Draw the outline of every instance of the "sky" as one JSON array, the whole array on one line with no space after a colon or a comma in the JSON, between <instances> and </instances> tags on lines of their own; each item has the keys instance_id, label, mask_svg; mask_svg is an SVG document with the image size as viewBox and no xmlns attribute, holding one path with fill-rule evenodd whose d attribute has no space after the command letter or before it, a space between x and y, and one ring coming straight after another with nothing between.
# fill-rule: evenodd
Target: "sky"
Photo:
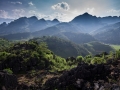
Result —
<instances>
[{"instance_id":1,"label":"sky","mask_svg":"<svg viewBox=\"0 0 120 90\"><path fill-rule=\"evenodd\" d=\"M98 17L113 16L120 16L120 0L0 0L0 18L11 19L16 19L22 17L27 17L36 16L40 19L43 18L47 20L53 20L55 18L61 21L66 22L70 21L77 16L82 14L86 12L87 12L92 15L94 15Z\"/></svg>"}]
</instances>

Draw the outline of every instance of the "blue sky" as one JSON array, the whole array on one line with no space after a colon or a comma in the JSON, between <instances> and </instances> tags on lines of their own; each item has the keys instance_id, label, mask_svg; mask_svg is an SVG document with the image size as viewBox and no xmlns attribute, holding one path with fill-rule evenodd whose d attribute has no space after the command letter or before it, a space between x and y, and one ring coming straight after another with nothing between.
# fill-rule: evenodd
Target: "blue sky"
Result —
<instances>
[{"instance_id":1,"label":"blue sky","mask_svg":"<svg viewBox=\"0 0 120 90\"><path fill-rule=\"evenodd\" d=\"M16 19L20 17L25 17L23 16L29 17L34 15L38 17L39 19L43 18L52 20L52 19L56 18L60 20L61 21L69 21L73 19L75 17L86 12L90 13L90 14L103 17L106 16L120 16L120 0L0 0L0 18L5 18Z\"/></svg>"}]
</instances>

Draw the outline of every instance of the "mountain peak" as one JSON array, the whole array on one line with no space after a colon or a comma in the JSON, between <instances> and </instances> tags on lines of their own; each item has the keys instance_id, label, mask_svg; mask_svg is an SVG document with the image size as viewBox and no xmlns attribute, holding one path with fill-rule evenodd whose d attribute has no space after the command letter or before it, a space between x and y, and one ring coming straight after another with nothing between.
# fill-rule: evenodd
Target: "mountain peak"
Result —
<instances>
[{"instance_id":1,"label":"mountain peak","mask_svg":"<svg viewBox=\"0 0 120 90\"><path fill-rule=\"evenodd\" d=\"M53 22L59 22L58 19L54 19Z\"/></svg>"},{"instance_id":2,"label":"mountain peak","mask_svg":"<svg viewBox=\"0 0 120 90\"><path fill-rule=\"evenodd\" d=\"M47 21L43 18L41 18L40 21Z\"/></svg>"},{"instance_id":3,"label":"mountain peak","mask_svg":"<svg viewBox=\"0 0 120 90\"><path fill-rule=\"evenodd\" d=\"M83 14L79 16L85 16L86 17L93 16L87 12L86 12Z\"/></svg>"},{"instance_id":4,"label":"mountain peak","mask_svg":"<svg viewBox=\"0 0 120 90\"><path fill-rule=\"evenodd\" d=\"M91 15L87 12L86 12L82 15Z\"/></svg>"},{"instance_id":5,"label":"mountain peak","mask_svg":"<svg viewBox=\"0 0 120 90\"><path fill-rule=\"evenodd\" d=\"M30 19L34 19L38 20L39 19L35 16L31 16L31 17L28 18Z\"/></svg>"}]
</instances>

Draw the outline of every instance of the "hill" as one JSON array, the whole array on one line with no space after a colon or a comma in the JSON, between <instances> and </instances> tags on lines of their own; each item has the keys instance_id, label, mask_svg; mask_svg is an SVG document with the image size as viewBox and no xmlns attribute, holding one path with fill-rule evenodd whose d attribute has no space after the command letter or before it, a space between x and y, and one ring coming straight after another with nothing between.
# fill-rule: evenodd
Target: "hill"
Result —
<instances>
[{"instance_id":1,"label":"hill","mask_svg":"<svg viewBox=\"0 0 120 90\"><path fill-rule=\"evenodd\" d=\"M120 44L120 39L119 41L120 35L120 22L110 25L104 27L98 30L94 33L94 37L98 40L105 43L110 44Z\"/></svg>"},{"instance_id":2,"label":"hill","mask_svg":"<svg viewBox=\"0 0 120 90\"><path fill-rule=\"evenodd\" d=\"M0 36L9 40L17 40L30 39L35 37L50 36L54 36L64 39L69 40L75 43L80 44L89 42L94 41L96 41L96 39L92 36L88 34L82 33L77 31L77 29L72 28L75 26L71 26L69 23L63 23L59 24L55 26L49 27L45 29L39 31L33 32L29 32L17 33L5 35Z\"/></svg>"},{"instance_id":3,"label":"hill","mask_svg":"<svg viewBox=\"0 0 120 90\"><path fill-rule=\"evenodd\" d=\"M96 39L92 36L89 34L83 33L69 32L64 32L56 35L55 36L65 39L69 40L77 44L81 44L86 43L93 41L96 41Z\"/></svg>"},{"instance_id":4,"label":"hill","mask_svg":"<svg viewBox=\"0 0 120 90\"><path fill-rule=\"evenodd\" d=\"M110 51L114 51L114 48L113 48L109 45L104 44L96 41L92 42L91 42L83 44L83 47L87 49L85 50L89 50L87 51L91 52L91 54L95 55L100 53L105 52L109 53Z\"/></svg>"},{"instance_id":5,"label":"hill","mask_svg":"<svg viewBox=\"0 0 120 90\"><path fill-rule=\"evenodd\" d=\"M71 42L67 40L65 40L55 37L48 37L44 36L40 38L37 38L31 39L37 41L38 43L45 42L47 43L49 49L55 53L56 55L66 58L71 56L75 57L79 55L80 55L84 56L89 54L89 52L83 47Z\"/></svg>"},{"instance_id":6,"label":"hill","mask_svg":"<svg viewBox=\"0 0 120 90\"><path fill-rule=\"evenodd\" d=\"M15 40L30 40L28 39L32 38L32 34L29 32L25 32L23 33L17 33L11 34L0 36L2 38L3 38L14 41Z\"/></svg>"}]
</instances>

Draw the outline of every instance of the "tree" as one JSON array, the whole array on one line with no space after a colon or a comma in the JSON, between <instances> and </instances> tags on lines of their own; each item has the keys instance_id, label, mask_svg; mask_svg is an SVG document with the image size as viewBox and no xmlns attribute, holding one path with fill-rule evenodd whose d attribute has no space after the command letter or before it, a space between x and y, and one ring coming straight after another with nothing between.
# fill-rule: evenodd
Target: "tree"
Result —
<instances>
[{"instance_id":1,"label":"tree","mask_svg":"<svg viewBox=\"0 0 120 90\"><path fill-rule=\"evenodd\" d=\"M77 63L78 62L84 61L84 58L81 56L77 56L76 61L77 59Z\"/></svg>"}]
</instances>

